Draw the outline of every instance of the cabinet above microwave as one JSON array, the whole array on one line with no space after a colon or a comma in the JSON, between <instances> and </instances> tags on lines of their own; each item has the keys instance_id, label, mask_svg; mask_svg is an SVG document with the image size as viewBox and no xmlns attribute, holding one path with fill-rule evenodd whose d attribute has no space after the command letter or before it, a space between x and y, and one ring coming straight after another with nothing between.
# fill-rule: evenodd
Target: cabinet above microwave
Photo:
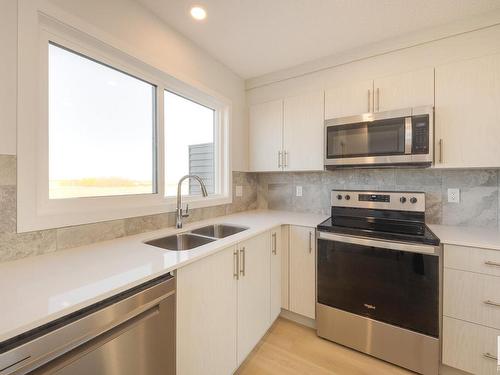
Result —
<instances>
[{"instance_id":1,"label":"cabinet above microwave","mask_svg":"<svg viewBox=\"0 0 500 375\"><path fill-rule=\"evenodd\" d=\"M325 154L324 163L326 169L359 166L367 167L384 166L413 166L428 167L433 163L434 111L433 105L392 111L372 113L327 120L325 122Z\"/></svg>"}]
</instances>

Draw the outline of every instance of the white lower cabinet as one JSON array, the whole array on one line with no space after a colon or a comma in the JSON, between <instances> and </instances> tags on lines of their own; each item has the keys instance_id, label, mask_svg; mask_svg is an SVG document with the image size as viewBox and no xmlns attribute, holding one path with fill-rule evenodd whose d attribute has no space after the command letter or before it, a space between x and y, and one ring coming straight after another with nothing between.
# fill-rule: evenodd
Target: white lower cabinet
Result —
<instances>
[{"instance_id":1,"label":"white lower cabinet","mask_svg":"<svg viewBox=\"0 0 500 375\"><path fill-rule=\"evenodd\" d=\"M481 375L497 375L497 341L500 334L500 330L490 328L445 316L443 320L443 364L474 374Z\"/></svg>"},{"instance_id":2,"label":"white lower cabinet","mask_svg":"<svg viewBox=\"0 0 500 375\"><path fill-rule=\"evenodd\" d=\"M315 257L316 251L315 228L296 226L290 226L289 231L289 255L290 259L289 278L289 309L293 312L310 318L315 320L315 307L316 303L315 284L315 268L316 264Z\"/></svg>"},{"instance_id":3,"label":"white lower cabinet","mask_svg":"<svg viewBox=\"0 0 500 375\"><path fill-rule=\"evenodd\" d=\"M281 304L281 296L278 295L281 281L279 271L276 275L276 263L280 265L280 237L273 238L272 233L280 233L279 229L256 236L177 270L177 375L221 375L232 374L264 335L275 318L276 304ZM272 254L275 247L277 254Z\"/></svg>"},{"instance_id":4,"label":"white lower cabinet","mask_svg":"<svg viewBox=\"0 0 500 375\"><path fill-rule=\"evenodd\" d=\"M270 317L271 323L275 321L281 312L282 298L282 252L283 254L282 245L282 231L281 227L277 227L271 230L271 234L270 236L271 242L270 247L271 251L270 268L271 266L270 281Z\"/></svg>"},{"instance_id":5,"label":"white lower cabinet","mask_svg":"<svg viewBox=\"0 0 500 375\"><path fill-rule=\"evenodd\" d=\"M498 274L500 251L453 245L444 245L443 308L443 352L442 356L444 364L473 374L489 375L497 374L497 360L498 354L497 341L500 334L500 278Z\"/></svg>"},{"instance_id":6,"label":"white lower cabinet","mask_svg":"<svg viewBox=\"0 0 500 375\"><path fill-rule=\"evenodd\" d=\"M177 270L176 280L177 286L177 375L195 375L204 374L208 375L231 374L237 369L237 294L238 282L233 275L235 268L234 246Z\"/></svg>"},{"instance_id":7,"label":"white lower cabinet","mask_svg":"<svg viewBox=\"0 0 500 375\"><path fill-rule=\"evenodd\" d=\"M238 245L240 257L240 273L238 283L238 329L237 333L238 361L240 365L250 352L266 332L270 325L270 246L269 233L252 238Z\"/></svg>"}]
</instances>

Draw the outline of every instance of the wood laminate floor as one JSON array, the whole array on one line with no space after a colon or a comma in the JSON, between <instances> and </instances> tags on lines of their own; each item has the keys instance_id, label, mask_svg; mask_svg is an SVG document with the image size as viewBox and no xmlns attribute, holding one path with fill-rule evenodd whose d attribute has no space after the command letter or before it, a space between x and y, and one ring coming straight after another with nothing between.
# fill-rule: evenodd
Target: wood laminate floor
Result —
<instances>
[{"instance_id":1,"label":"wood laminate floor","mask_svg":"<svg viewBox=\"0 0 500 375\"><path fill-rule=\"evenodd\" d=\"M241 375L322 375L332 374L339 375L415 375L408 371L326 340L319 338L314 330L282 318L279 318L244 363L240 367L236 374Z\"/></svg>"}]
</instances>

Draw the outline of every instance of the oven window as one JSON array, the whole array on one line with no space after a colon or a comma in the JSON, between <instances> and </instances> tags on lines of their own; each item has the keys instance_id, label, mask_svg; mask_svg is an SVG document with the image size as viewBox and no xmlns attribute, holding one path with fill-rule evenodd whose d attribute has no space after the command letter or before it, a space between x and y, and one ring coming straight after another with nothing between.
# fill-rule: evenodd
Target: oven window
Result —
<instances>
[{"instance_id":1,"label":"oven window","mask_svg":"<svg viewBox=\"0 0 500 375\"><path fill-rule=\"evenodd\" d=\"M435 337L439 335L438 303L439 299L439 256L391 250L319 239L318 243L317 284L318 302L325 305Z\"/></svg>"},{"instance_id":2,"label":"oven window","mask_svg":"<svg viewBox=\"0 0 500 375\"><path fill-rule=\"evenodd\" d=\"M405 118L392 119L336 126L329 126L327 129L327 158L363 157L370 156L398 155L405 153Z\"/></svg>"}]
</instances>

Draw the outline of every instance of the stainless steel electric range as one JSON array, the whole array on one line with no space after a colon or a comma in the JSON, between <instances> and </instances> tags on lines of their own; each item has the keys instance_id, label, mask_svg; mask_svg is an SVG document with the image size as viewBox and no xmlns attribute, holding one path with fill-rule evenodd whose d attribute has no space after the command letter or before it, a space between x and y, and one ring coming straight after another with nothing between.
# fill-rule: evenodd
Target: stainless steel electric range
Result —
<instances>
[{"instance_id":1,"label":"stainless steel electric range","mask_svg":"<svg viewBox=\"0 0 500 375\"><path fill-rule=\"evenodd\" d=\"M331 191L331 218L318 225L317 286L317 334L322 337L422 374L438 374L439 364L439 343L440 253L439 240L425 224L425 194L416 192Z\"/></svg>"}]
</instances>

